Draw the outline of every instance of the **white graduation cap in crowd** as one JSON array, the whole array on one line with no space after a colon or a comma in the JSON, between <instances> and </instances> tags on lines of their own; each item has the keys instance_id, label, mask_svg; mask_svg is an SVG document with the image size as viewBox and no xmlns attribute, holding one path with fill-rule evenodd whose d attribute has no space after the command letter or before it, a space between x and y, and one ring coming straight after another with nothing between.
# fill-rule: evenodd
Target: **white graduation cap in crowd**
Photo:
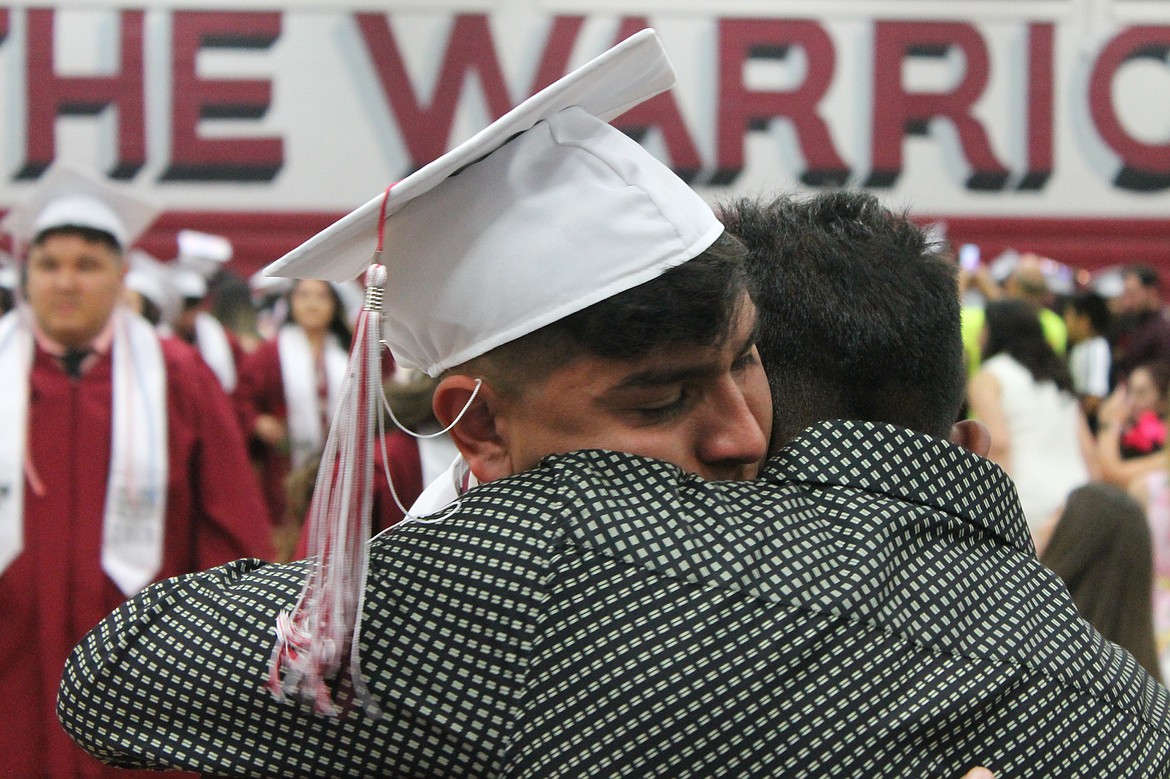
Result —
<instances>
[{"instance_id":1,"label":"white graduation cap in crowd","mask_svg":"<svg viewBox=\"0 0 1170 779\"><path fill-rule=\"evenodd\" d=\"M35 190L20 204L12 208L0 222L0 230L13 236L19 246L26 247L45 230L62 227L80 227L100 230L111 235L122 250L127 250L157 218L158 209L125 186L118 186L65 164L57 163L50 167L40 180Z\"/></svg>"},{"instance_id":2,"label":"white graduation cap in crowd","mask_svg":"<svg viewBox=\"0 0 1170 779\"><path fill-rule=\"evenodd\" d=\"M208 283L206 278L198 271L192 268L176 264L172 264L170 268L170 282L183 300L200 300L208 294Z\"/></svg>"},{"instance_id":3,"label":"white graduation cap in crowd","mask_svg":"<svg viewBox=\"0 0 1170 779\"><path fill-rule=\"evenodd\" d=\"M179 312L181 304L180 295L172 280L172 269L144 251L135 249L129 252L129 269L125 278L125 287L150 300L160 312L160 324L168 325L173 323Z\"/></svg>"},{"instance_id":4,"label":"white graduation cap in crowd","mask_svg":"<svg viewBox=\"0 0 1170 779\"><path fill-rule=\"evenodd\" d=\"M319 711L335 712L328 677L347 666L357 700L372 708L357 659L357 608L364 584L374 420L379 418L380 378L376 369L378 328L400 368L419 369L432 376L658 276L704 252L724 230L707 204L667 167L607 122L675 84L673 69L654 31L645 29L536 94L476 135L399 182L281 258L266 270L271 275L346 281L367 270L367 303L358 324L349 371L357 388L345 390L327 441L310 516L310 555L322 553L319 564L311 567L298 606L280 616L268 683L277 694L294 693L314 700ZM384 307L379 305L378 290L385 285Z\"/></svg>"},{"instance_id":5,"label":"white graduation cap in crowd","mask_svg":"<svg viewBox=\"0 0 1170 779\"><path fill-rule=\"evenodd\" d=\"M384 337L398 364L434 375L650 279L704 251L723 232L709 205L671 171L607 121L674 85L674 72L654 31L644 30L537 94L479 133L308 240L266 270L274 276L351 280L370 265L383 220L385 248L381 260L387 270Z\"/></svg>"},{"instance_id":6,"label":"white graduation cap in crowd","mask_svg":"<svg viewBox=\"0 0 1170 779\"><path fill-rule=\"evenodd\" d=\"M178 265L195 271L205 279L210 279L216 275L226 262L230 261L233 255L232 243L225 237L193 230L185 229L177 233L178 255L176 261Z\"/></svg>"},{"instance_id":7,"label":"white graduation cap in crowd","mask_svg":"<svg viewBox=\"0 0 1170 779\"><path fill-rule=\"evenodd\" d=\"M283 295L290 291L294 283L293 279L268 275L262 268L249 277L248 283L253 299L264 299Z\"/></svg>"}]
</instances>

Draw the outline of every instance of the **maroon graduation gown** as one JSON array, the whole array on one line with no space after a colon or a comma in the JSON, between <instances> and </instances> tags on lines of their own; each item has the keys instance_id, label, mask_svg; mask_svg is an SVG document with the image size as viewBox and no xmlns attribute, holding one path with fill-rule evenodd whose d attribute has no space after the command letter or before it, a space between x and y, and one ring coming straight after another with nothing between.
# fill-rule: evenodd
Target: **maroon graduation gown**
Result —
<instances>
[{"instance_id":1,"label":"maroon graduation gown","mask_svg":"<svg viewBox=\"0 0 1170 779\"><path fill-rule=\"evenodd\" d=\"M264 498L272 524L278 526L287 523L285 506L287 502L284 485L290 471L290 458L286 447L272 445L261 441L252 434L257 417L262 414L272 415L283 421L287 421L287 409L277 341L272 339L263 343L241 363L238 375L238 384L233 398L245 436L249 441L249 448L258 467ZM308 376L305 380L312 381L314 377Z\"/></svg>"},{"instance_id":2,"label":"maroon graduation gown","mask_svg":"<svg viewBox=\"0 0 1170 779\"><path fill-rule=\"evenodd\" d=\"M112 358L107 350L77 381L68 377L57 360L37 347L30 378L28 454L44 489L40 496L25 478L24 550L0 576L0 689L5 692L0 714L0 775L18 777L124 777L134 775L103 766L74 745L58 724L55 712L56 694L66 655L88 630L126 598L101 569L100 552L112 429ZM241 557L268 557L271 529L230 404L213 375L193 349L175 339L162 340L166 368L169 472L163 564L158 579L204 569Z\"/></svg>"}]
</instances>

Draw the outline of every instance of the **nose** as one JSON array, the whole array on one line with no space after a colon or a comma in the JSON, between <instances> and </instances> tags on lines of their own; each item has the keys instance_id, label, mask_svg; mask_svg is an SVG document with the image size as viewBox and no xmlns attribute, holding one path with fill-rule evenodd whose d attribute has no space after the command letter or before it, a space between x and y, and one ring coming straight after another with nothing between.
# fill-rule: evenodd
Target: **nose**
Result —
<instances>
[{"instance_id":1,"label":"nose","mask_svg":"<svg viewBox=\"0 0 1170 779\"><path fill-rule=\"evenodd\" d=\"M79 276L72 268L59 268L53 273L52 278L53 285L58 289L63 290L73 290L77 285Z\"/></svg>"},{"instance_id":2,"label":"nose","mask_svg":"<svg viewBox=\"0 0 1170 779\"><path fill-rule=\"evenodd\" d=\"M730 375L719 379L698 444L698 456L704 467L702 475L708 478L729 479L754 478L767 452L767 434L739 384Z\"/></svg>"}]
</instances>

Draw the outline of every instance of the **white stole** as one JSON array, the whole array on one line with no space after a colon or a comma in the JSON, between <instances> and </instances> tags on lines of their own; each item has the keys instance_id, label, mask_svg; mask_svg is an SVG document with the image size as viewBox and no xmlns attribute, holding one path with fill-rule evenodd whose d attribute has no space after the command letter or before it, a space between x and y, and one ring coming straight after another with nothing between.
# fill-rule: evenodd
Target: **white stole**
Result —
<instances>
[{"instance_id":1,"label":"white stole","mask_svg":"<svg viewBox=\"0 0 1170 779\"><path fill-rule=\"evenodd\" d=\"M302 466L320 451L324 442L324 435L340 395L341 386L348 367L349 356L333 333L326 336L323 355L327 388L327 414L323 416L318 391L317 373L307 336L301 326L290 324L281 328L277 336L277 342L282 382L286 404L291 463L294 469Z\"/></svg>"},{"instance_id":2,"label":"white stole","mask_svg":"<svg viewBox=\"0 0 1170 779\"><path fill-rule=\"evenodd\" d=\"M33 350L33 338L30 325L24 321L24 311L18 308L0 318L0 376L7 377L8 388L0 394L0 574L4 571L23 550L24 457L26 452L29 381Z\"/></svg>"},{"instance_id":3,"label":"white stole","mask_svg":"<svg viewBox=\"0 0 1170 779\"><path fill-rule=\"evenodd\" d=\"M230 394L236 388L238 379L236 366L230 342L221 323L212 315L206 312L199 312L195 320L195 341L202 357L217 377L225 392Z\"/></svg>"},{"instance_id":4,"label":"white stole","mask_svg":"<svg viewBox=\"0 0 1170 779\"><path fill-rule=\"evenodd\" d=\"M114 312L112 351L113 392L111 457L103 521L102 568L127 597L137 593L154 579L162 567L168 470L167 451L166 372L159 340L151 324L122 308ZM0 395L0 494L0 523L0 573L20 552L23 545L24 494L24 460L27 449L28 397L33 349L32 327L18 310L0 319L0 375L11 376L18 391Z\"/></svg>"}]
</instances>

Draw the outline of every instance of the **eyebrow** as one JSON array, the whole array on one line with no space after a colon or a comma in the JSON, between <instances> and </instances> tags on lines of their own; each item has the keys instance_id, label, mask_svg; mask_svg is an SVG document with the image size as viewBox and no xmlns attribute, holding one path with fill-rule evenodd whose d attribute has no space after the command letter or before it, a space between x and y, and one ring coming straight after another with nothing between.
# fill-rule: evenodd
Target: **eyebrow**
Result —
<instances>
[{"instance_id":1,"label":"eyebrow","mask_svg":"<svg viewBox=\"0 0 1170 779\"><path fill-rule=\"evenodd\" d=\"M649 369L633 373L611 388L610 392L628 389L635 389L665 385L714 376L722 372L722 368L708 363L674 369L673 368ZM740 343L736 355L743 355L757 342L760 330L758 315L749 334Z\"/></svg>"}]
</instances>

